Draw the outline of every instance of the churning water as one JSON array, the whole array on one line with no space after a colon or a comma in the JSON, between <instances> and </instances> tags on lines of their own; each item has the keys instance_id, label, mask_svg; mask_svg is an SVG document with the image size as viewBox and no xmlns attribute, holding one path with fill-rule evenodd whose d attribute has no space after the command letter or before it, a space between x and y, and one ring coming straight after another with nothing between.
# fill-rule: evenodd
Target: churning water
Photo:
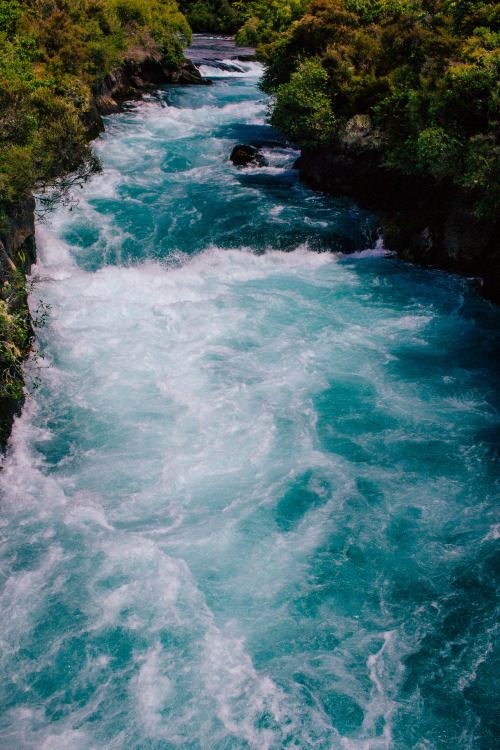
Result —
<instances>
[{"instance_id":1,"label":"churning water","mask_svg":"<svg viewBox=\"0 0 500 750\"><path fill-rule=\"evenodd\" d=\"M498 741L499 592L498 443L498 312L455 278L403 264L379 248L370 218L354 205L307 191L291 168L296 153L265 125L267 102L258 89L256 63L232 60L227 47L222 58L200 62L215 81L213 87L167 88L107 120L107 131L95 145L105 166L73 210L61 207L48 227L39 226L34 307L39 297L52 306L49 323L41 332L41 386L16 423L1 475L1 748L59 750L279 750L283 748L330 750L494 749ZM236 142L260 144L269 166L235 169L227 158Z\"/></svg>"}]
</instances>

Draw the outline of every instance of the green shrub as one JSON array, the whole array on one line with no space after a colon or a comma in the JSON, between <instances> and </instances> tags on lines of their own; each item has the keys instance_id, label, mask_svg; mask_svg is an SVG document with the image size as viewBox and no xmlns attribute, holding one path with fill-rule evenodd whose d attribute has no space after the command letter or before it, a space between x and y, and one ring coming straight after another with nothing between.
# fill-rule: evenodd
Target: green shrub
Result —
<instances>
[{"instance_id":1,"label":"green shrub","mask_svg":"<svg viewBox=\"0 0 500 750\"><path fill-rule=\"evenodd\" d=\"M180 10L185 14L191 28L197 32L220 33L232 33L236 32L242 22L239 11L237 7L238 3L232 2L229 0L180 0L179 3Z\"/></svg>"},{"instance_id":2,"label":"green shrub","mask_svg":"<svg viewBox=\"0 0 500 750\"><path fill-rule=\"evenodd\" d=\"M318 58L313 58L301 63L297 71L292 74L290 82L282 85L278 90L271 118L271 123L283 129L297 142L306 142L312 145L326 145L336 138L339 122L334 116L330 99L327 94L328 75Z\"/></svg>"},{"instance_id":3,"label":"green shrub","mask_svg":"<svg viewBox=\"0 0 500 750\"><path fill-rule=\"evenodd\" d=\"M182 46L190 41L190 29L175 0L47 0L41 3L30 0L2 0L0 7L0 201L17 202L34 190L41 191L50 204L56 199L58 189L63 196L73 181L85 180L100 167L89 146L81 115L89 109L93 84L138 50L157 55L165 65L174 66L182 60Z\"/></svg>"},{"instance_id":4,"label":"green shrub","mask_svg":"<svg viewBox=\"0 0 500 750\"><path fill-rule=\"evenodd\" d=\"M298 19L289 23L266 48L268 66L262 81L263 89L276 97L271 122L302 144L318 145L334 142L343 124L358 114L368 114L382 132L387 148L388 164L404 173L427 176L439 183L448 182L468 193L478 216L498 216L500 187L499 163L500 133L500 3L495 1L440 0L313 0ZM263 13L247 27L255 35L267 16Z\"/></svg>"}]
</instances>

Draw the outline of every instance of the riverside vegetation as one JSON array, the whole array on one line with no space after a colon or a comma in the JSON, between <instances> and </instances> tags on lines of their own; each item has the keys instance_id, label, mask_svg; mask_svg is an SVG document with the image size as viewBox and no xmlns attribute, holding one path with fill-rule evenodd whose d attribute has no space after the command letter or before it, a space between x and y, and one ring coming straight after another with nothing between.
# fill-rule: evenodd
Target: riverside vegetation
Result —
<instances>
[{"instance_id":1,"label":"riverside vegetation","mask_svg":"<svg viewBox=\"0 0 500 750\"><path fill-rule=\"evenodd\" d=\"M360 114L371 115L388 150L388 164L406 174L429 177L438 182L448 181L468 192L477 216L496 216L500 206L500 145L498 141L500 113L500 3L463 0L314 0L300 20L263 51L269 61L263 84L264 89L277 95L272 121L303 145L327 145L342 138L348 119Z\"/></svg>"},{"instance_id":2,"label":"riverside vegetation","mask_svg":"<svg viewBox=\"0 0 500 750\"><path fill-rule=\"evenodd\" d=\"M498 239L500 200L500 6L499 2L456 0L421 0L372 2L315 0L299 21L264 50L269 62L262 86L276 97L272 122L304 147L303 174L308 179L361 196L379 194L384 210L392 205L401 213L384 233L394 249L408 252L408 257L486 278L485 293L499 300L500 245ZM318 153L331 170L318 169ZM347 174L336 179L332 173Z\"/></svg>"}]
</instances>

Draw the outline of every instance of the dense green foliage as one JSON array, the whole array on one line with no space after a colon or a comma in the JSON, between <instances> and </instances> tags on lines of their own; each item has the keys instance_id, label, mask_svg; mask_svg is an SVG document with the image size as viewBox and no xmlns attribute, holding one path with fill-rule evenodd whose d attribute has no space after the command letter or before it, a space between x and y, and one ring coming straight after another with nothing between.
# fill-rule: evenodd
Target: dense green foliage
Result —
<instances>
[{"instance_id":1,"label":"dense green foliage","mask_svg":"<svg viewBox=\"0 0 500 750\"><path fill-rule=\"evenodd\" d=\"M241 24L241 18L235 3L230 0L179 0L179 8L185 15L193 31L203 33L212 33L231 34L235 33Z\"/></svg>"},{"instance_id":2,"label":"dense green foliage","mask_svg":"<svg viewBox=\"0 0 500 750\"><path fill-rule=\"evenodd\" d=\"M490 0L301 0L183 0L182 6L196 31L235 31L237 44L254 46L268 65L262 88L274 96L272 123L302 145L328 146L342 139L347 122L357 114L369 115L379 131L387 153L387 164L406 174L433 179L437 185L456 187L468 195L478 216L496 216L500 208L500 3Z\"/></svg>"},{"instance_id":3,"label":"dense green foliage","mask_svg":"<svg viewBox=\"0 0 500 750\"><path fill-rule=\"evenodd\" d=\"M173 65L182 58L182 43L190 36L190 29L174 0L2 0L0 7L0 203L15 202L24 198L34 189L45 190L67 184L66 177L70 172L78 179L85 179L99 167L88 144L82 117L90 106L92 84L107 74L118 62L150 52L155 53L164 63Z\"/></svg>"},{"instance_id":4,"label":"dense green foliage","mask_svg":"<svg viewBox=\"0 0 500 750\"><path fill-rule=\"evenodd\" d=\"M278 38L279 34L287 30L292 22L300 18L308 4L309 0L179 0L179 7L186 16L193 30L199 32L236 34L236 43L242 46L259 46L265 54L265 46Z\"/></svg>"},{"instance_id":5,"label":"dense green foliage","mask_svg":"<svg viewBox=\"0 0 500 750\"><path fill-rule=\"evenodd\" d=\"M238 44L256 47L261 55L265 56L269 45L279 39L280 34L288 30L292 23L301 18L310 0L254 0L246 3L242 2L234 4L239 8L241 25L236 38Z\"/></svg>"},{"instance_id":6,"label":"dense green foliage","mask_svg":"<svg viewBox=\"0 0 500 750\"><path fill-rule=\"evenodd\" d=\"M32 337L32 328L27 301L27 297L24 279L21 272L13 273L10 280L5 282L0 288L0 401L4 398L20 398L23 393L24 380L22 370L22 364L31 347Z\"/></svg>"},{"instance_id":7,"label":"dense green foliage","mask_svg":"<svg viewBox=\"0 0 500 750\"><path fill-rule=\"evenodd\" d=\"M389 164L407 174L431 177L438 183L454 185L470 194L479 215L496 215L500 206L500 3L491 1L452 0L314 0L299 20L290 24L266 50L268 62L263 88L276 96L271 122L303 145L327 145L341 138L347 121L357 114L369 114L380 129L387 148ZM254 42L268 42L266 37Z\"/></svg>"}]
</instances>

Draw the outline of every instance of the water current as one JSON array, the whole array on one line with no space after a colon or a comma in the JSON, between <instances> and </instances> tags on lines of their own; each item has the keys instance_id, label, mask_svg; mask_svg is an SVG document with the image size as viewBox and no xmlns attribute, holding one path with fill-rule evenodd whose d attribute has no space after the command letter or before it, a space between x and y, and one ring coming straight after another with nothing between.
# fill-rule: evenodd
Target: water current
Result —
<instances>
[{"instance_id":1,"label":"water current","mask_svg":"<svg viewBox=\"0 0 500 750\"><path fill-rule=\"evenodd\" d=\"M458 278L405 264L382 249L373 219L350 202L308 191L292 168L297 152L266 124L268 101L258 88L259 64L235 59L238 51L227 42L198 38L191 55L214 86L166 87L106 119L106 132L94 143L105 169L82 191L77 205L62 207L38 232L38 254L31 305L51 305L49 320L38 336L44 358L27 366L42 382L16 422L1 476L0 747L6 750L244 750L492 749L498 747L500 522L498 515L499 312ZM259 145L269 165L236 169L228 157L237 142Z\"/></svg>"}]
</instances>

